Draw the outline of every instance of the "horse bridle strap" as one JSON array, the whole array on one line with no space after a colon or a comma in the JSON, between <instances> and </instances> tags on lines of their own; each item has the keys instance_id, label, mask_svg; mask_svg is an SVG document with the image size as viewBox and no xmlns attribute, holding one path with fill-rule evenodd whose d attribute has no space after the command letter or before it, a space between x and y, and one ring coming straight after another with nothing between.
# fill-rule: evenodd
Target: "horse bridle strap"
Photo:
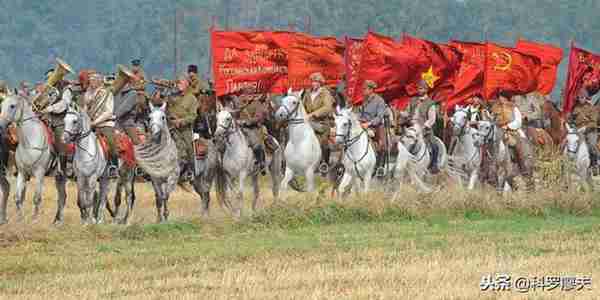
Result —
<instances>
[{"instance_id":1,"label":"horse bridle strap","mask_svg":"<svg viewBox=\"0 0 600 300\"><path fill-rule=\"evenodd\" d=\"M298 102L298 103L292 111L288 110L287 106L284 105L282 106L285 111L286 111L287 115L287 117L285 121L286 123L287 121L288 125L296 125L300 124L305 123L305 120L302 118L294 118L292 117L296 115L300 105L300 102Z\"/></svg>"}]
</instances>

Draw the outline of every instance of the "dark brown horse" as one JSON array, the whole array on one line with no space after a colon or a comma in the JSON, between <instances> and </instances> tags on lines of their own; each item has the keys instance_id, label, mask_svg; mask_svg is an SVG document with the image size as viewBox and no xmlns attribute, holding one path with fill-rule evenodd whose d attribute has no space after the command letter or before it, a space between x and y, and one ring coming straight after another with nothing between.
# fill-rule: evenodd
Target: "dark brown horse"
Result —
<instances>
[{"instance_id":1,"label":"dark brown horse","mask_svg":"<svg viewBox=\"0 0 600 300\"><path fill-rule=\"evenodd\" d=\"M563 118L561 117L561 113L554 102L545 100L543 106L544 120L549 120L550 126L544 130L551 136L555 146L556 145L560 145L564 139L566 135L566 131Z\"/></svg>"}]
</instances>

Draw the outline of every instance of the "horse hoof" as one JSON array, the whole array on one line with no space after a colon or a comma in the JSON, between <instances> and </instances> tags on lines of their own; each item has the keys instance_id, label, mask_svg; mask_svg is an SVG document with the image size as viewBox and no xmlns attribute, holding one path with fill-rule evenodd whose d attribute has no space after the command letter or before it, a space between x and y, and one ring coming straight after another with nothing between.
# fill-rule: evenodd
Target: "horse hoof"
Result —
<instances>
[{"instance_id":1,"label":"horse hoof","mask_svg":"<svg viewBox=\"0 0 600 300\"><path fill-rule=\"evenodd\" d=\"M62 220L60 220L56 219L55 221L54 219L53 226L57 227L61 227L60 226L64 225L64 221Z\"/></svg>"}]
</instances>

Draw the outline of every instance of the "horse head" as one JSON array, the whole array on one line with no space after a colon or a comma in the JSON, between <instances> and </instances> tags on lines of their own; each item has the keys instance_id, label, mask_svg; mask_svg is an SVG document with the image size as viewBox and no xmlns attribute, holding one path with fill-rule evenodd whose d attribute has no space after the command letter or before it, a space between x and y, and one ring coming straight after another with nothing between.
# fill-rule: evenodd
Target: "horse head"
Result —
<instances>
[{"instance_id":1,"label":"horse head","mask_svg":"<svg viewBox=\"0 0 600 300\"><path fill-rule=\"evenodd\" d=\"M290 88L287 95L282 99L279 109L275 112L275 118L279 121L285 121L289 120L295 116L298 111L302 110L302 91L294 92Z\"/></svg>"},{"instance_id":2,"label":"horse head","mask_svg":"<svg viewBox=\"0 0 600 300\"><path fill-rule=\"evenodd\" d=\"M453 136L461 136L464 132L465 128L467 124L468 114L468 109L459 105L457 105L455 109L455 113L451 117L450 121L452 125L452 132Z\"/></svg>"},{"instance_id":3,"label":"horse head","mask_svg":"<svg viewBox=\"0 0 600 300\"><path fill-rule=\"evenodd\" d=\"M151 140L155 143L160 143L162 133L163 129L167 128L167 124L166 111L167 102L165 102L159 107L154 106L150 101L149 105L150 109L149 118L149 125L151 132Z\"/></svg>"},{"instance_id":4,"label":"horse head","mask_svg":"<svg viewBox=\"0 0 600 300\"><path fill-rule=\"evenodd\" d=\"M26 101L23 97L16 94L8 94L2 102L1 106L0 119L0 130L4 131L8 125L16 121L19 114L22 115L23 113L23 107Z\"/></svg>"},{"instance_id":5,"label":"horse head","mask_svg":"<svg viewBox=\"0 0 600 300\"><path fill-rule=\"evenodd\" d=\"M343 143L349 139L352 128L353 113L352 113L351 109L347 108L341 108L336 106L335 127L335 131L336 135L335 142L339 144Z\"/></svg>"},{"instance_id":6,"label":"horse head","mask_svg":"<svg viewBox=\"0 0 600 300\"><path fill-rule=\"evenodd\" d=\"M423 140L423 138L422 134L418 125L417 125L407 128L404 134L401 138L401 142L410 152L418 143L418 142Z\"/></svg>"},{"instance_id":7,"label":"horse head","mask_svg":"<svg viewBox=\"0 0 600 300\"><path fill-rule=\"evenodd\" d=\"M486 143L487 142L493 140L493 135L494 125L495 124L490 121L486 120L482 120L477 122L477 126L478 130L483 137L484 137Z\"/></svg>"},{"instance_id":8,"label":"horse head","mask_svg":"<svg viewBox=\"0 0 600 300\"><path fill-rule=\"evenodd\" d=\"M64 119L64 127L63 134L62 138L65 143L71 143L87 129L88 130L90 129L85 127L89 127L89 124L85 124L82 114L76 105L69 105L66 113Z\"/></svg>"},{"instance_id":9,"label":"horse head","mask_svg":"<svg viewBox=\"0 0 600 300\"><path fill-rule=\"evenodd\" d=\"M235 126L235 123L232 115L229 111L225 109L218 112L216 117L217 119L217 127L215 131L215 136L219 136L220 137L225 135L233 131Z\"/></svg>"}]
</instances>

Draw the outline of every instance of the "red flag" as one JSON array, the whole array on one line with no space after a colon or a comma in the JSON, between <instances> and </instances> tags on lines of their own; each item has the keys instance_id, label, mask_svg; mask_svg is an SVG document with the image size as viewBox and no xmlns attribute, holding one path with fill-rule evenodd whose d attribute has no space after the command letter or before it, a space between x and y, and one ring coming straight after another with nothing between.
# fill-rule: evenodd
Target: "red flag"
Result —
<instances>
[{"instance_id":1,"label":"red flag","mask_svg":"<svg viewBox=\"0 0 600 300\"><path fill-rule=\"evenodd\" d=\"M542 70L539 77L537 91L545 95L550 94L554 88L557 76L558 67L563 57L563 51L561 48L546 44L539 43L523 40L517 40L516 48L523 53L537 57L541 60L542 66Z\"/></svg>"},{"instance_id":2,"label":"red flag","mask_svg":"<svg viewBox=\"0 0 600 300\"><path fill-rule=\"evenodd\" d=\"M456 49L463 54L460 68L454 82L454 90L447 103L445 108L450 109L458 104L463 104L472 97L482 94L484 77L483 75L485 60L485 45L480 43L456 41L452 41L448 44Z\"/></svg>"},{"instance_id":3,"label":"red flag","mask_svg":"<svg viewBox=\"0 0 600 300\"><path fill-rule=\"evenodd\" d=\"M420 53L420 56L427 59L429 65L428 75L432 77L431 80L427 80L430 85L432 98L442 102L446 101L454 89L453 84L456 76L459 70L462 58L462 54L454 48L447 45L437 43L426 40L416 38L405 34L402 41L403 45L417 49ZM421 74L414 74L418 75L414 82L415 86L418 81L421 80ZM416 94L410 91L409 94Z\"/></svg>"},{"instance_id":4,"label":"red flag","mask_svg":"<svg viewBox=\"0 0 600 300\"><path fill-rule=\"evenodd\" d=\"M358 103L362 102L362 85L365 80L373 80L378 86L376 92L382 95L386 99L395 99L405 95L405 87L416 74L429 67L428 62L425 58L419 57L419 51L396 42L391 38L369 32L364 44L359 76L355 86L360 87L355 94L354 102Z\"/></svg>"},{"instance_id":5,"label":"red flag","mask_svg":"<svg viewBox=\"0 0 600 300\"><path fill-rule=\"evenodd\" d=\"M592 94L597 93L600 88L600 55L578 48L572 43L571 48L566 85L563 94L563 109L562 113L566 114L570 112L574 106L576 97L581 88L585 87Z\"/></svg>"},{"instance_id":6,"label":"red flag","mask_svg":"<svg viewBox=\"0 0 600 300\"><path fill-rule=\"evenodd\" d=\"M213 77L215 81L215 87L217 96L235 93L247 87L256 93L265 93L269 92L280 93L286 91L288 75L288 54L285 47L290 44L290 34L286 32L237 32L211 31L211 41L213 68Z\"/></svg>"},{"instance_id":7,"label":"red flag","mask_svg":"<svg viewBox=\"0 0 600 300\"><path fill-rule=\"evenodd\" d=\"M290 33L291 40L287 50L289 62L289 86L295 89L300 89L309 88L311 83L309 77L312 73L319 72L325 77L327 86L336 85L343 75L344 69L344 45L333 37L315 37L301 33Z\"/></svg>"},{"instance_id":8,"label":"red flag","mask_svg":"<svg viewBox=\"0 0 600 300\"><path fill-rule=\"evenodd\" d=\"M540 59L536 57L524 54L513 48L508 48L499 46L492 43L487 43L486 48L483 97L488 100L494 98L497 94L499 90L510 92L516 94L526 94L535 91L538 85L538 79L542 68Z\"/></svg>"},{"instance_id":9,"label":"red flag","mask_svg":"<svg viewBox=\"0 0 600 300\"><path fill-rule=\"evenodd\" d=\"M356 86L359 78L360 65L362 58L362 52L364 44L364 40L360 39L346 37L345 40L346 51L345 52L345 63L346 85L346 94L348 98L354 103L358 101L362 98L361 95L357 95L357 93L361 94L362 90L360 86Z\"/></svg>"}]
</instances>

